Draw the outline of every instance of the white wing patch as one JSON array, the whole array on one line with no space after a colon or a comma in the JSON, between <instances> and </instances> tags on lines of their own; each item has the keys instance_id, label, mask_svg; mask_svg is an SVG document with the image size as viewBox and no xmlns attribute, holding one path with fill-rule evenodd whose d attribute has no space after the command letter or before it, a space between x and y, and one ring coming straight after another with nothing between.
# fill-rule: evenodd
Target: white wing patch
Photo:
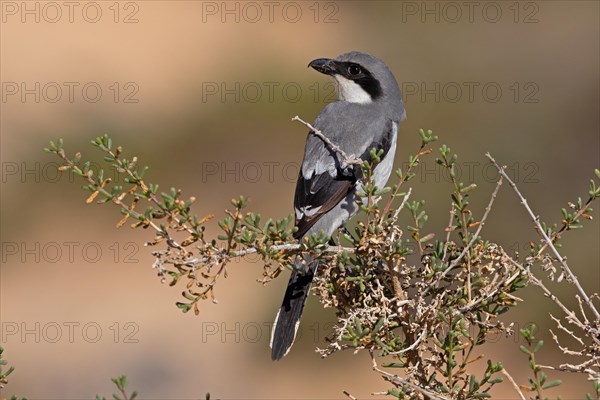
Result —
<instances>
[{"instance_id":1,"label":"white wing patch","mask_svg":"<svg viewBox=\"0 0 600 400\"><path fill-rule=\"evenodd\" d=\"M318 213L321 208L321 206L316 207L308 206L304 206L306 207L295 208L295 211L296 219L300 220L304 216L310 217Z\"/></svg>"},{"instance_id":2,"label":"white wing patch","mask_svg":"<svg viewBox=\"0 0 600 400\"><path fill-rule=\"evenodd\" d=\"M339 95L340 99L352 103L367 104L372 102L371 96L358 84L353 81L346 78L336 73L335 77L338 87Z\"/></svg>"}]
</instances>

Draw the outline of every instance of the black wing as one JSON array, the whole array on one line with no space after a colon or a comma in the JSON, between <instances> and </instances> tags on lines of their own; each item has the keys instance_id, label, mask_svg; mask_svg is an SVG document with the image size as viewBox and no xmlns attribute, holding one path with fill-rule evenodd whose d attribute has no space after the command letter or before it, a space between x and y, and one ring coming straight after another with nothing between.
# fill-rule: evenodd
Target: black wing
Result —
<instances>
[{"instance_id":1,"label":"black wing","mask_svg":"<svg viewBox=\"0 0 600 400\"><path fill-rule=\"evenodd\" d=\"M360 166L352 165L342 168L338 154L328 148L327 152L332 157L328 159L332 167L318 174L312 168L312 175L307 177L304 176L301 168L297 182L294 200L294 206L297 213L296 224L298 231L293 235L297 239L301 237L324 215L345 198L354 188L356 183L363 175ZM367 144L359 158L363 160L370 160L370 150L374 148L384 150L381 158L385 157L390 149L393 129L392 121L388 120L381 134L374 137L372 142ZM329 146L317 138L319 147ZM310 145L313 150L315 144L314 140ZM313 162L319 163L323 159L313 160ZM310 140L316 137L311 138L312 132L308 134ZM305 157L304 163L309 162Z\"/></svg>"},{"instance_id":2,"label":"black wing","mask_svg":"<svg viewBox=\"0 0 600 400\"><path fill-rule=\"evenodd\" d=\"M296 219L296 224L298 231L293 235L297 239L303 236L323 215L329 211L345 198L353 188L356 182L357 178L355 174L347 175L342 174L342 171L337 171L337 176L333 176L328 172L324 172L318 175L314 175L307 179L302 175L302 171L300 171L296 187L294 202L294 206L296 210L303 210L301 217Z\"/></svg>"}]
</instances>

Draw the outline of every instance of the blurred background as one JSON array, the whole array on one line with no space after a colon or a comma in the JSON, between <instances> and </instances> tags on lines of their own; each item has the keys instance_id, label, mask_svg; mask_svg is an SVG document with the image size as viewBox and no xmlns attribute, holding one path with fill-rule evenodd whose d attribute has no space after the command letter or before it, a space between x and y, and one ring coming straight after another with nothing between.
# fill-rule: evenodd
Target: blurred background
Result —
<instances>
[{"instance_id":1,"label":"blurred background","mask_svg":"<svg viewBox=\"0 0 600 400\"><path fill-rule=\"evenodd\" d=\"M488 151L507 168L542 221L561 223L560 207L587 195L587 184L599 162L599 3L587 1L481 2L262 2L158 1L81 2L1 1L0 58L2 90L1 113L1 342L8 362L17 368L0 397L16 394L33 399L82 399L114 392L109 378L125 373L144 399L194 399L210 392L215 398L288 399L344 398L343 389L362 399L390 386L372 372L367 354L340 353L322 361L313 349L324 344L335 314L310 298L302 321L301 336L283 362L270 361L269 332L287 281L287 274L265 287L256 282L263 269L258 259L240 260L229 267L229 277L217 285L218 304L202 303L199 317L181 313L174 305L183 289L162 284L151 266L153 259L142 243L152 238L150 232L114 228L121 215L115 207L87 205L79 182L56 172L57 160L42 151L50 139L64 138L67 152L102 161L88 141L105 132L150 168L146 178L166 189L172 185L197 198L195 213L221 215L232 197L249 196L252 210L277 219L291 213L295 177L302 157L307 128L290 120L295 114L311 122L335 92L328 78L305 66L312 60L359 49L385 60L403 88L408 118L401 126L396 162L400 167L419 146L418 128L432 129L446 145L459 154L460 178L479 187L471 196L474 211L480 218L497 176L483 155ZM504 185L482 233L506 248L526 254L529 242L538 240L530 220L509 187ZM588 292L600 290L599 226L597 217L580 230L565 235L562 251ZM435 166L433 155L422 164L411 184L414 199L425 198L430 219L426 228L440 236L447 223L451 188L448 177ZM539 362L545 364L566 361L547 334L549 314L562 315L534 286L518 294L526 301L506 316L520 327L536 321L546 340ZM485 351L486 357L502 361L519 383L527 384L527 357L518 350L519 338L498 338ZM593 387L580 376L548 374L565 382L547 394L565 399L582 399ZM494 398L516 398L509 384L494 391ZM565 284L553 287L571 304L574 292Z\"/></svg>"}]
</instances>

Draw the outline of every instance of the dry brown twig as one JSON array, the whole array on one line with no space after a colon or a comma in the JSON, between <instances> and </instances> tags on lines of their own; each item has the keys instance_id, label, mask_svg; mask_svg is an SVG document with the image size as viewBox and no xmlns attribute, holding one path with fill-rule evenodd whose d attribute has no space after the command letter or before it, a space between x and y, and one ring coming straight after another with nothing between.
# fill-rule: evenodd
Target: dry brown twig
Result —
<instances>
[{"instance_id":1,"label":"dry brown twig","mask_svg":"<svg viewBox=\"0 0 600 400\"><path fill-rule=\"evenodd\" d=\"M479 236L483 227L492 208L494 202L497 196L499 190L502 184L502 177L497 182L494 191L493 191L488 204L484 211L484 214L481 220L475 233L467 246L463 250L455 260L451 263L447 269L442 272L438 279L438 283L454 268L459 264L462 259L472 247L475 242Z\"/></svg>"},{"instance_id":2,"label":"dry brown twig","mask_svg":"<svg viewBox=\"0 0 600 400\"><path fill-rule=\"evenodd\" d=\"M519 386L511 375L510 375L506 369L503 369L501 372L505 375L514 388L521 400L526 400L526 398Z\"/></svg>"},{"instance_id":3,"label":"dry brown twig","mask_svg":"<svg viewBox=\"0 0 600 400\"><path fill-rule=\"evenodd\" d=\"M571 270L564 259L557 250L552 241L547 235L540 223L538 215L537 217L530 207L527 201L518 189L516 185L506 173L504 167L500 167L493 157L488 153L486 153L486 157L492 162L501 176L504 177L520 199L521 203L528 213L545 242L552 251L564 270L568 275L571 281L575 286L595 316L597 320L600 320L600 314L585 291L580 284L576 276Z\"/></svg>"},{"instance_id":4,"label":"dry brown twig","mask_svg":"<svg viewBox=\"0 0 600 400\"><path fill-rule=\"evenodd\" d=\"M371 350L370 354L372 362L372 366L373 370L379 373L387 380L393 383L401 385L410 387L414 391L423 395L427 398L434 400L450 400L449 398L440 396L432 392L428 389L416 385L405 379L381 369L378 366L374 355Z\"/></svg>"},{"instance_id":5,"label":"dry brown twig","mask_svg":"<svg viewBox=\"0 0 600 400\"><path fill-rule=\"evenodd\" d=\"M324 135L321 131L317 129L309 123L305 121L298 116L292 117L292 121L299 121L310 129L314 135L318 137L322 140L335 152L339 154L342 158L343 162L349 165L362 165L363 161L354 155L348 155L337 145L331 142L331 140Z\"/></svg>"},{"instance_id":6,"label":"dry brown twig","mask_svg":"<svg viewBox=\"0 0 600 400\"><path fill-rule=\"evenodd\" d=\"M551 238L547 235L540 223L540 219L535 214L515 184L506 173L504 168L499 165L488 152L487 157L497 169L501 177L505 178L517 196L531 218L538 232L544 240L544 247L538 252L537 256L529 259L535 259L540 256L543 248L548 247L559 262L564 272L568 277L567 281L575 286L579 293L576 297L582 319L578 317L575 311L570 309L553 293L547 288L541 280L534 276L530 269L523 266L514 260L510 261L527 274L530 282L541 288L545 296L551 299L564 313L567 321L581 330L583 337L578 336L575 332L566 328L559 319L550 314L551 319L556 323L559 330L579 343L582 349L578 351L573 350L561 345L556 334L550 330L553 339L563 354L570 356L583 357L584 361L576 365L564 363L558 367L542 366L542 368L572 372L587 373L590 380L600 380L600 315L592 300L597 294L589 296L579 282L576 276L558 251ZM586 304L595 317L595 321L590 321L586 315L582 303ZM585 337L589 343L583 342ZM560 235L560 229L555 236Z\"/></svg>"}]
</instances>

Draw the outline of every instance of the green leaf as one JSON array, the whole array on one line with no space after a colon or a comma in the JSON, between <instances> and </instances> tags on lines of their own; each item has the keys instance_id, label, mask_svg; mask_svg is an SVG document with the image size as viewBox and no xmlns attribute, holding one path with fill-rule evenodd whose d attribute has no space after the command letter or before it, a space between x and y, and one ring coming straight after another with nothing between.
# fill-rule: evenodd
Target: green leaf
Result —
<instances>
[{"instance_id":1,"label":"green leaf","mask_svg":"<svg viewBox=\"0 0 600 400\"><path fill-rule=\"evenodd\" d=\"M356 330L359 337L365 336L363 334L363 328L360 319L357 317L355 317L355 320Z\"/></svg>"},{"instance_id":2,"label":"green leaf","mask_svg":"<svg viewBox=\"0 0 600 400\"><path fill-rule=\"evenodd\" d=\"M182 312L186 313L190 311L192 307L192 305L190 304L179 302L177 302L176 305L178 308L182 310Z\"/></svg>"},{"instance_id":3,"label":"green leaf","mask_svg":"<svg viewBox=\"0 0 600 400\"><path fill-rule=\"evenodd\" d=\"M382 366L386 368L404 368L406 367L406 363L390 362L386 362L388 363L382 363Z\"/></svg>"},{"instance_id":4,"label":"green leaf","mask_svg":"<svg viewBox=\"0 0 600 400\"><path fill-rule=\"evenodd\" d=\"M532 354L529 349L528 350L525 346L521 345L519 347L520 351L528 355L529 357Z\"/></svg>"},{"instance_id":5,"label":"green leaf","mask_svg":"<svg viewBox=\"0 0 600 400\"><path fill-rule=\"evenodd\" d=\"M543 389L547 389L558 386L563 382L560 380L554 380L552 381L551 381L542 386Z\"/></svg>"},{"instance_id":6,"label":"green leaf","mask_svg":"<svg viewBox=\"0 0 600 400\"><path fill-rule=\"evenodd\" d=\"M475 375L471 374L470 376L469 383L469 392L472 392L478 389L479 387L479 383L476 378Z\"/></svg>"},{"instance_id":7,"label":"green leaf","mask_svg":"<svg viewBox=\"0 0 600 400\"><path fill-rule=\"evenodd\" d=\"M372 335L371 335L373 338L376 337L376 336L383 326L384 320L383 318L380 318L373 329Z\"/></svg>"}]
</instances>

